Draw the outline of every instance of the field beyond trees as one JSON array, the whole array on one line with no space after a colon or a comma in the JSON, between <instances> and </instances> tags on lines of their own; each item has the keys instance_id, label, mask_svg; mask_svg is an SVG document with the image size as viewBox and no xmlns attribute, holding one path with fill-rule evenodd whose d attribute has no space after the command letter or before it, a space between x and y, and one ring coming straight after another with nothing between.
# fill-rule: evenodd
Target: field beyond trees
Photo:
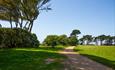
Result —
<instances>
[{"instance_id":1,"label":"field beyond trees","mask_svg":"<svg viewBox=\"0 0 115 70\"><path fill-rule=\"evenodd\" d=\"M80 53L80 54L89 58L95 61L103 64L113 68L114 70L115 68L115 46L79 46L75 48L75 51Z\"/></svg>"}]
</instances>

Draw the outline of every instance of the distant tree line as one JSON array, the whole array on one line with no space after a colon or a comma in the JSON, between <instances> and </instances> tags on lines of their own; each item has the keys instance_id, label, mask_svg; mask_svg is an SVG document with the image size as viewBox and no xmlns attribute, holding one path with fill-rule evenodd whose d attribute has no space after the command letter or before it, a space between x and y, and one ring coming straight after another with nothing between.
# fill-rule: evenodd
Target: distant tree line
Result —
<instances>
[{"instance_id":1,"label":"distant tree line","mask_svg":"<svg viewBox=\"0 0 115 70\"><path fill-rule=\"evenodd\" d=\"M79 41L78 40L78 36L81 32L79 30L75 29L75 31L74 29L68 38L67 35L59 35L61 36L55 35L48 35L43 42L43 45L48 46L55 47L57 45L70 46L74 46L78 45Z\"/></svg>"},{"instance_id":2,"label":"distant tree line","mask_svg":"<svg viewBox=\"0 0 115 70\"><path fill-rule=\"evenodd\" d=\"M100 35L96 37L94 37L91 35L84 35L83 37L79 39L79 43L82 45L87 45L91 44L100 45L115 45L115 36L105 35Z\"/></svg>"},{"instance_id":3,"label":"distant tree line","mask_svg":"<svg viewBox=\"0 0 115 70\"><path fill-rule=\"evenodd\" d=\"M55 47L57 45L69 46L84 45L115 45L115 36L113 36L107 35L109 36L105 35L100 35L96 37L94 37L91 35L83 35L83 37L79 39L78 40L78 35L81 34L80 30L76 29L75 28L72 32L72 34L71 32L69 37L66 36L68 35L59 35L61 36L55 35L49 35L44 39L43 44L43 45L48 46Z\"/></svg>"}]
</instances>

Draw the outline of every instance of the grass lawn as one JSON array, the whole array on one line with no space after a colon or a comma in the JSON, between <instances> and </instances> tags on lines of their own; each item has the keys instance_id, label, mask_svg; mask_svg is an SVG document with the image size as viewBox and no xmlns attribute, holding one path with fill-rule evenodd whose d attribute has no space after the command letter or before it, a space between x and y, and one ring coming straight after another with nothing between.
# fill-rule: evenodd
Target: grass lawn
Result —
<instances>
[{"instance_id":1,"label":"grass lawn","mask_svg":"<svg viewBox=\"0 0 115 70\"><path fill-rule=\"evenodd\" d=\"M41 47L39 48L21 48L5 49L0 49L0 70L63 70L64 66L61 62L66 58L66 57L57 53L59 49L60 50L63 48L61 47L55 48Z\"/></svg>"},{"instance_id":2,"label":"grass lawn","mask_svg":"<svg viewBox=\"0 0 115 70\"><path fill-rule=\"evenodd\" d=\"M75 51L79 52L80 54L86 56L91 59L101 63L108 66L113 68L114 70L115 68L115 46L79 46L75 48Z\"/></svg>"}]
</instances>

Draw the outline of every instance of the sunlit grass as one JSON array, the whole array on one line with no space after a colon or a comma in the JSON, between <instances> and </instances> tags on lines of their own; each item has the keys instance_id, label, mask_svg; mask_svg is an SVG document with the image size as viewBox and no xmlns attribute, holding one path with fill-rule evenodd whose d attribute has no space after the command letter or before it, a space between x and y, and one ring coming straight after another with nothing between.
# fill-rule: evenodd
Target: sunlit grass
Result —
<instances>
[{"instance_id":1,"label":"sunlit grass","mask_svg":"<svg viewBox=\"0 0 115 70\"><path fill-rule=\"evenodd\" d=\"M66 58L66 57L62 55L57 53L59 50L64 49L61 47L54 48L46 47L40 47L38 48L21 48L5 49L0 49L0 70L63 70L64 66L61 62ZM46 59L50 59L48 58L53 59L54 59L54 61L48 64L47 65Z\"/></svg>"},{"instance_id":2,"label":"sunlit grass","mask_svg":"<svg viewBox=\"0 0 115 70\"><path fill-rule=\"evenodd\" d=\"M75 48L75 52L76 51L85 56L87 56L87 57L92 59L96 61L111 67L114 68L115 68L115 46L79 46Z\"/></svg>"}]
</instances>

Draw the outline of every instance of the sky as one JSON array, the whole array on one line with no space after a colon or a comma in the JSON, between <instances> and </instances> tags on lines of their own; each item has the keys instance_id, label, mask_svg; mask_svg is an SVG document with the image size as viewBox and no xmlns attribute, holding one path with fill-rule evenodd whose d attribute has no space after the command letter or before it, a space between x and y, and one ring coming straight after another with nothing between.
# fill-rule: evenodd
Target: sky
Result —
<instances>
[{"instance_id":1,"label":"sky","mask_svg":"<svg viewBox=\"0 0 115 70\"><path fill-rule=\"evenodd\" d=\"M104 34L107 35L115 35L115 0L51 0L51 2L50 2L52 10L48 11L49 12L43 11L42 11L36 20L35 20L32 32L35 33L40 41L41 43L47 35L59 35L66 34L67 36L75 29L79 29L81 32L80 37L82 37L84 35L91 35L96 36ZM2 26L7 27L9 26L9 23L2 21L0 21L0 24L1 22Z\"/></svg>"}]
</instances>

